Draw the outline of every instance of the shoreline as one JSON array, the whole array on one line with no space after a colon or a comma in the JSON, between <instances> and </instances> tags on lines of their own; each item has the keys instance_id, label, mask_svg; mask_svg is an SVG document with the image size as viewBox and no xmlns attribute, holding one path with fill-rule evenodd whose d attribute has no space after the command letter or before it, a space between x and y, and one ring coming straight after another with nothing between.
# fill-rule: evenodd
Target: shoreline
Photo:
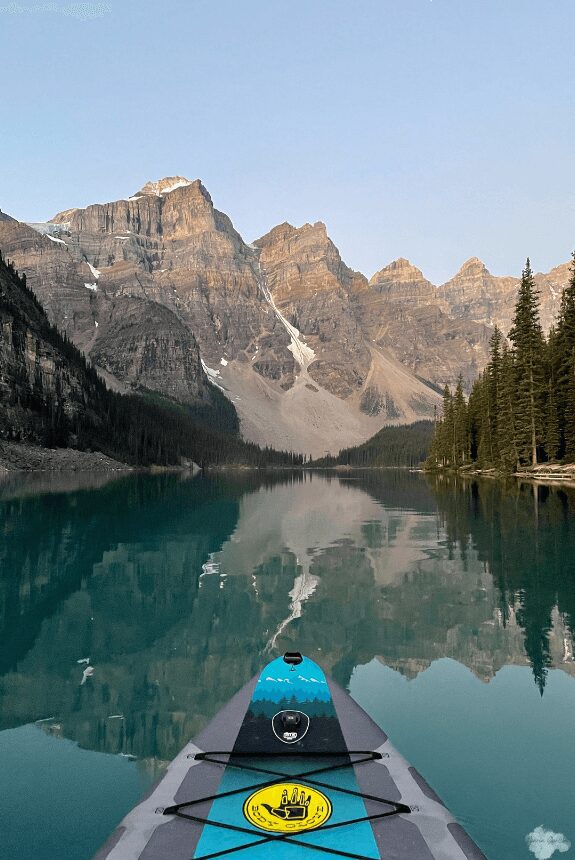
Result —
<instances>
[{"instance_id":1,"label":"shoreline","mask_svg":"<svg viewBox=\"0 0 575 860\"><path fill-rule=\"evenodd\" d=\"M543 484L575 486L575 464L541 464L536 467L528 467L512 473L501 472L495 469L451 469L447 468L433 469L423 469L424 473L430 475L445 474L463 477L484 478L494 480L507 480L512 479L535 482Z\"/></svg>"},{"instance_id":2,"label":"shoreline","mask_svg":"<svg viewBox=\"0 0 575 860\"><path fill-rule=\"evenodd\" d=\"M134 466L114 459L98 451L87 452L71 448L48 448L27 443L0 441L0 480L18 475L39 475L97 473L104 475L118 475L140 472L152 474L173 473L208 474L234 472L276 472L280 471L327 472L342 475L351 472L405 471L427 475L445 475L496 480L506 480L513 479L557 486L575 487L575 464L541 464L536 467L529 467L513 473L504 473L494 469L451 469L447 468L427 469L422 466L351 466L347 465L321 466L308 465L287 467L273 466L260 467L243 464L225 464L202 467L191 461L178 465L164 466L160 465Z\"/></svg>"}]
</instances>

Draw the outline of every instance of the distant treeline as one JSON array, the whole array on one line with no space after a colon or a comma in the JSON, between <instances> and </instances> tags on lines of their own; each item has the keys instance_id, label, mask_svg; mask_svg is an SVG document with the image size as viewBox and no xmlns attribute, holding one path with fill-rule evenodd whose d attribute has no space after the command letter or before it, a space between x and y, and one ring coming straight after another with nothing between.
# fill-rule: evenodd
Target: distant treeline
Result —
<instances>
[{"instance_id":1,"label":"distant treeline","mask_svg":"<svg viewBox=\"0 0 575 860\"><path fill-rule=\"evenodd\" d=\"M461 377L454 393L446 386L444 393L443 414L436 424L428 462L430 468L460 468L474 465L483 469L495 469L507 473L548 461L575 462L575 257L571 278L563 293L558 317L547 338L543 335L539 311L539 296L528 259L522 274L512 327L506 339L496 327L490 342L490 362L473 386L469 399L465 399Z\"/></svg>"},{"instance_id":2,"label":"distant treeline","mask_svg":"<svg viewBox=\"0 0 575 860\"><path fill-rule=\"evenodd\" d=\"M142 389L141 393L147 402L169 410L183 416L190 418L197 424L212 429L217 426L219 433L229 434L239 436L240 432L239 418L234 405L217 386L211 385L209 390L210 396L210 401L201 401L191 404L186 404L167 398L155 391Z\"/></svg>"},{"instance_id":3,"label":"distant treeline","mask_svg":"<svg viewBox=\"0 0 575 860\"><path fill-rule=\"evenodd\" d=\"M166 405L156 405L137 395L120 395L105 389L99 393L99 402L92 405L101 420L95 421L81 417L67 429L76 435L80 449L93 448L128 462L143 465L178 465L184 460L190 460L203 467L231 464L261 467L272 466L302 466L303 459L301 455L290 452L280 452L268 447L263 449L252 443L247 443L237 436L210 430L204 425Z\"/></svg>"},{"instance_id":4,"label":"distant treeline","mask_svg":"<svg viewBox=\"0 0 575 860\"><path fill-rule=\"evenodd\" d=\"M333 467L339 465L354 467L413 467L423 463L428 455L433 434L433 423L429 421L420 421L409 425L384 427L366 442L356 447L344 449L336 456L328 456L312 462L313 467Z\"/></svg>"},{"instance_id":5,"label":"distant treeline","mask_svg":"<svg viewBox=\"0 0 575 860\"><path fill-rule=\"evenodd\" d=\"M50 345L64 360L66 374L75 376L81 386L84 406L71 415L58 378L54 390L46 390L39 374L31 387L23 371L21 383L8 395L14 402L4 404L17 414L29 416L29 424L17 428L3 427L0 436L15 440L32 440L51 447L72 447L82 450L98 450L116 459L136 465L178 465L185 459L204 467L228 464L252 466L302 466L303 455L260 447L239 439L237 417L233 405L223 401L223 395L215 400L215 412L207 407L188 407L155 395L122 395L109 390L94 368L68 337L51 324L35 294L27 286L25 276L19 276L12 264L4 262L0 253L0 288L4 282L8 292L0 290L0 309L13 319L21 332L29 331L37 338ZM222 427L230 432L215 431L209 428L208 423Z\"/></svg>"},{"instance_id":6,"label":"distant treeline","mask_svg":"<svg viewBox=\"0 0 575 860\"><path fill-rule=\"evenodd\" d=\"M98 408L99 414L104 417L104 423L81 423L74 430L82 447L93 447L106 453L136 463L146 465L154 464L167 465L179 464L183 460L192 460L202 467L230 464L261 467L272 466L301 466L303 459L301 455L290 452L280 452L268 447L262 449L255 444L246 442L237 436L211 430L191 417L180 413L165 405L156 405L137 395L128 396L120 395L105 390Z\"/></svg>"}]
</instances>

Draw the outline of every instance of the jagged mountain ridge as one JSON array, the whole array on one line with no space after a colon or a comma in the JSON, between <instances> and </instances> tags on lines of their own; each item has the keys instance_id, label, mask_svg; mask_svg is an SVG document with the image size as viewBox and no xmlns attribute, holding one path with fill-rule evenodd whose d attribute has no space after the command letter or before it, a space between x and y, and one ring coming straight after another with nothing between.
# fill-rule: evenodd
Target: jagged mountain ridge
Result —
<instances>
[{"instance_id":1,"label":"jagged mountain ridge","mask_svg":"<svg viewBox=\"0 0 575 860\"><path fill-rule=\"evenodd\" d=\"M144 387L158 390L186 403L206 396L208 381L223 388L240 415L243 436L257 442L321 455L365 440L387 423L404 423L432 415L440 386L454 383L460 372L470 382L486 363L489 337L495 323L508 330L518 279L493 277L474 257L446 284L436 287L407 259L396 260L368 280L346 266L321 221L297 228L284 222L249 246L235 229L229 217L217 210L202 183L175 176L147 183L130 198L58 213L48 224L27 226L13 221L0 223L0 247L22 269L53 320L93 359L109 383L124 389ZM538 277L543 293L543 323L549 325L568 275L567 264Z\"/></svg>"},{"instance_id":2,"label":"jagged mountain ridge","mask_svg":"<svg viewBox=\"0 0 575 860\"><path fill-rule=\"evenodd\" d=\"M461 372L468 387L487 363L489 339L496 324L505 334L511 329L520 277L492 275L480 259L473 257L465 261L454 277L438 287L426 279L420 270L403 258L398 259L373 276L369 283L373 289L362 297L363 321L373 339L391 349L394 355L418 375L440 386L447 384L453 385ZM569 281L570 263L565 263L546 273L536 273L535 280L540 293L542 325L545 331L549 330L558 312L563 289Z\"/></svg>"},{"instance_id":3,"label":"jagged mountain ridge","mask_svg":"<svg viewBox=\"0 0 575 860\"><path fill-rule=\"evenodd\" d=\"M467 382L472 380L487 361L488 343L491 332L482 322L455 318L450 313L448 304L440 299L439 291L420 271L407 260L400 257L370 278L369 287L357 297L363 327L372 341L390 350L392 354L419 377L431 381L439 387L454 383L461 372Z\"/></svg>"},{"instance_id":4,"label":"jagged mountain ridge","mask_svg":"<svg viewBox=\"0 0 575 860\"><path fill-rule=\"evenodd\" d=\"M520 277L492 275L483 262L475 256L465 262L454 277L438 288L438 298L444 309L453 317L457 319L471 320L490 326L497 325L506 334L511 327ZM561 294L569 279L571 264L567 262L554 268L548 273L536 273L534 277L540 296L540 308L542 325L546 333L553 323L560 306Z\"/></svg>"},{"instance_id":5,"label":"jagged mountain ridge","mask_svg":"<svg viewBox=\"0 0 575 860\"><path fill-rule=\"evenodd\" d=\"M392 358L367 344L355 316L354 294L366 280L346 267L323 226L285 227L251 246L245 243L227 216L216 209L202 182L173 177L146 185L131 198L58 213L48 224L28 226L13 221L0 227L0 245L27 277L52 319L91 357L110 384L120 387L147 387L192 403L209 381L221 387L237 407L245 437L256 442L317 454L368 438L388 420L407 421L432 413L438 395ZM296 304L279 287L289 272L300 272ZM159 332L176 332L180 347L159 344ZM370 415L362 410L362 396L367 388L380 393L370 399Z\"/></svg>"}]
</instances>

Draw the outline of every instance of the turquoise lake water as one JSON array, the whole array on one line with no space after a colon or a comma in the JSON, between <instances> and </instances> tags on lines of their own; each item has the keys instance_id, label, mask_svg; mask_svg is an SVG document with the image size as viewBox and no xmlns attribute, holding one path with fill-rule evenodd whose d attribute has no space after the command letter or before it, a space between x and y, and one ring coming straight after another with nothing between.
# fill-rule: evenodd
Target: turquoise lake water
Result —
<instances>
[{"instance_id":1,"label":"turquoise lake water","mask_svg":"<svg viewBox=\"0 0 575 860\"><path fill-rule=\"evenodd\" d=\"M384 728L400 751L419 769L492 860L575 857L575 666L572 634L575 616L575 491L557 488L437 481L401 471L345 475L182 477L174 475L11 477L0 482L0 857L4 860L87 860L183 745L272 656L297 648L322 664Z\"/></svg>"}]
</instances>

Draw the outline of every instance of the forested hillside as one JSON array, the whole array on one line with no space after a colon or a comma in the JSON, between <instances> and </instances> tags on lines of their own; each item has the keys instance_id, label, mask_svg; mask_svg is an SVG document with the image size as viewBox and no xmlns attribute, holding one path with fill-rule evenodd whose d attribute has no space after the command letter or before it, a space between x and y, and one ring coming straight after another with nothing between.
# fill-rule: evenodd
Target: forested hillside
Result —
<instances>
[{"instance_id":1,"label":"forested hillside","mask_svg":"<svg viewBox=\"0 0 575 860\"><path fill-rule=\"evenodd\" d=\"M433 433L433 423L429 421L419 421L410 425L397 427L393 426L385 427L366 442L358 446L342 450L336 457L325 457L313 462L314 467L333 467L339 465L354 467L414 467L424 462L428 454Z\"/></svg>"},{"instance_id":2,"label":"forested hillside","mask_svg":"<svg viewBox=\"0 0 575 860\"><path fill-rule=\"evenodd\" d=\"M5 263L0 254L0 440L27 441L50 447L72 447L81 450L97 450L117 459L136 465L178 465L185 459L205 466L231 463L256 466L275 465L301 465L302 456L265 449L243 442L237 435L237 423L226 402L216 414L195 415L171 401L159 398L155 401L139 395L124 396L110 391L79 350L49 322L34 294L10 264ZM233 432L227 433L209 429L208 422Z\"/></svg>"},{"instance_id":3,"label":"forested hillside","mask_svg":"<svg viewBox=\"0 0 575 860\"><path fill-rule=\"evenodd\" d=\"M575 462L575 253L570 281L563 292L558 317L548 336L544 336L540 320L539 298L529 260L522 274L512 326L506 339L496 327L490 342L490 361L474 385L467 402L464 396L461 378L454 392L445 387L442 417L437 421L428 462L429 467L461 468L471 465L508 472L550 461Z\"/></svg>"}]
</instances>

